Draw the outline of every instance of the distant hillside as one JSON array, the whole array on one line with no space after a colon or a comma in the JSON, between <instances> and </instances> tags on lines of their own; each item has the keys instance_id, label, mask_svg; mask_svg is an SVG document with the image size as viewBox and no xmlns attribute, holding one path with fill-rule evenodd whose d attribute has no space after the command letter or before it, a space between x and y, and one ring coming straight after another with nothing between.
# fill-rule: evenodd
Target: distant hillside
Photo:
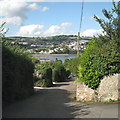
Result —
<instances>
[{"instance_id":1,"label":"distant hillside","mask_svg":"<svg viewBox=\"0 0 120 120\"><path fill-rule=\"evenodd\" d=\"M41 42L39 41L44 42L60 42L60 43L64 41L68 42L66 41L70 42L68 41L73 41L77 40L77 35L59 35L57 36L43 37L8 37L8 40L13 41L18 41L16 42L21 41L22 41L26 42L24 41L29 42ZM93 38L89 37L83 37L80 39L85 40L90 40Z\"/></svg>"},{"instance_id":2,"label":"distant hillside","mask_svg":"<svg viewBox=\"0 0 120 120\"><path fill-rule=\"evenodd\" d=\"M47 48L47 51L49 47L51 50L57 48L61 47L60 48L62 47L60 46L67 46L72 43L75 42L77 42L77 36L75 35L60 35L58 36L42 37L15 37L17 36L13 37L6 37L5 39L9 41L13 44L17 44L27 49L32 49L36 51L36 47L38 50L38 47L41 51L41 49L45 51ZM87 42L91 40L92 40L92 38L86 37L82 37L81 40L82 43Z\"/></svg>"}]
</instances>

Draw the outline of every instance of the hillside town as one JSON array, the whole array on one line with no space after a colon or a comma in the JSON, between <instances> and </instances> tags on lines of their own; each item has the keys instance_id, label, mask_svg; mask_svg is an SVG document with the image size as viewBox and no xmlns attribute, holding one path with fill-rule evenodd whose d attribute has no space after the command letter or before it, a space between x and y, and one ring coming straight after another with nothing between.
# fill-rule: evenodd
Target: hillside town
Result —
<instances>
[{"instance_id":1,"label":"hillside town","mask_svg":"<svg viewBox=\"0 0 120 120\"><path fill-rule=\"evenodd\" d=\"M12 44L17 44L21 46L26 48L28 52L29 52L33 54L39 54L37 53L42 54L76 54L77 52L77 48L78 50L77 45L78 45L77 41L77 37L73 37L75 38L67 38L66 40L66 38L63 40L58 41L56 40L49 41L49 39L46 40L46 42L43 38L42 40L40 39L32 38L34 39L22 38L15 41L16 40L12 39L10 40ZM80 50L82 50L86 49L86 45L89 44L87 43L93 39L84 38L80 40L79 44Z\"/></svg>"}]
</instances>

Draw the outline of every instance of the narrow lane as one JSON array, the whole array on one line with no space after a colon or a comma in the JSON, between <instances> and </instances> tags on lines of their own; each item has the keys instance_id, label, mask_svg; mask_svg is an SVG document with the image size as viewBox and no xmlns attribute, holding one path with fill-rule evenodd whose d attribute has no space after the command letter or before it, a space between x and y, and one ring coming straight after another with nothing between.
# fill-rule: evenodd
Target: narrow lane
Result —
<instances>
[{"instance_id":1,"label":"narrow lane","mask_svg":"<svg viewBox=\"0 0 120 120\"><path fill-rule=\"evenodd\" d=\"M35 88L35 92L36 91L34 95L24 100L20 101L17 102L3 109L3 117L6 118L101 118L117 118L118 116L118 104L87 104L78 102L74 102L73 100L76 90L74 83L74 80L69 80L68 82L64 82L55 84L54 87L44 88Z\"/></svg>"}]
</instances>

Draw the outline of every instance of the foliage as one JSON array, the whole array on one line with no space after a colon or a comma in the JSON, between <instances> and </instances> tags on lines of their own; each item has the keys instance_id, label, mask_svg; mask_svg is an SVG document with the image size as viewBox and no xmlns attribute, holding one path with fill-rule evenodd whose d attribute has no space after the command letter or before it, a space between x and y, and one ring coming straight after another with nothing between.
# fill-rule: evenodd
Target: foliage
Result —
<instances>
[{"instance_id":1,"label":"foliage","mask_svg":"<svg viewBox=\"0 0 120 120\"><path fill-rule=\"evenodd\" d=\"M119 1L117 6L115 6L115 2L113 1L114 10L113 8L112 11L113 12L106 12L108 11L104 9L103 12L105 16L108 20L108 22L105 22L105 20L103 20L95 16L95 18L99 23L106 33L106 36L102 36L102 35L97 38L95 38L90 42L86 48L86 49L82 55L82 56L80 59L80 64L78 68L79 69L78 74L80 81L84 82L87 85L93 89L95 89L98 87L101 80L104 76L112 75L112 74L116 73L120 73L120 36L119 36L120 34L118 29L120 29L119 20L120 20L119 17L120 13L119 12L120 7L120 3ZM114 19L114 15L112 15L112 13L116 13L118 16L115 18Z\"/></svg>"},{"instance_id":2,"label":"foliage","mask_svg":"<svg viewBox=\"0 0 120 120\"><path fill-rule=\"evenodd\" d=\"M71 73L70 70L66 70L66 77L68 78L69 77Z\"/></svg>"},{"instance_id":3,"label":"foliage","mask_svg":"<svg viewBox=\"0 0 120 120\"><path fill-rule=\"evenodd\" d=\"M116 6L116 4L113 0L113 6L114 8L110 11L105 10L107 9L103 9L102 11L104 15L107 19L109 21L106 21L97 17L95 14L94 17L99 24L100 24L104 31L110 39L120 38L120 0Z\"/></svg>"},{"instance_id":4,"label":"foliage","mask_svg":"<svg viewBox=\"0 0 120 120\"><path fill-rule=\"evenodd\" d=\"M43 79L42 86L44 87L48 87L52 86L52 69L50 68L44 69L44 72L42 73L43 75Z\"/></svg>"},{"instance_id":5,"label":"foliage","mask_svg":"<svg viewBox=\"0 0 120 120\"><path fill-rule=\"evenodd\" d=\"M56 67L55 65L54 72L55 70L54 74L55 78L54 77L54 82L64 82L66 79L66 71L63 65L57 65Z\"/></svg>"},{"instance_id":6,"label":"foliage","mask_svg":"<svg viewBox=\"0 0 120 120\"><path fill-rule=\"evenodd\" d=\"M36 63L36 69L35 70L38 74L38 76L35 74L37 77L38 78L39 78L37 82L36 80L34 84L37 86L48 87L52 86L52 70L50 66L50 63L48 62L46 62L40 65L37 65ZM39 80L40 84L37 85L37 84ZM41 78L40 76L41 74Z\"/></svg>"},{"instance_id":7,"label":"foliage","mask_svg":"<svg viewBox=\"0 0 120 120\"><path fill-rule=\"evenodd\" d=\"M21 48L17 45L13 45L6 41L2 41L2 82L3 100L5 102L12 102L12 101L24 98L32 94L33 92L33 80L34 64L33 65L31 57L28 53L24 52L24 49L19 49Z\"/></svg>"},{"instance_id":8,"label":"foliage","mask_svg":"<svg viewBox=\"0 0 120 120\"><path fill-rule=\"evenodd\" d=\"M56 59L56 61L46 62L42 64L41 65L36 67L36 71L37 71L39 75L42 74L41 85L42 86L44 85L42 85L42 81L44 82L43 83L44 83L46 87L49 86L53 85L51 84L51 80L55 82L61 82L65 81L68 76L70 75L70 71L65 69L65 68L61 60ZM46 85L48 82L50 85ZM43 78L45 80L43 81ZM49 76L51 77L48 77Z\"/></svg>"},{"instance_id":9,"label":"foliage","mask_svg":"<svg viewBox=\"0 0 120 120\"><path fill-rule=\"evenodd\" d=\"M51 54L77 54L77 50L63 49L65 50L61 50L55 51Z\"/></svg>"},{"instance_id":10,"label":"foliage","mask_svg":"<svg viewBox=\"0 0 120 120\"><path fill-rule=\"evenodd\" d=\"M36 58L32 58L32 61L35 65L40 63L40 60Z\"/></svg>"},{"instance_id":11,"label":"foliage","mask_svg":"<svg viewBox=\"0 0 120 120\"><path fill-rule=\"evenodd\" d=\"M54 73L53 77L54 75L53 80L53 81L60 82L62 82L66 80L67 76L67 72L61 60L57 60L56 58L56 60L53 64L52 68L53 68Z\"/></svg>"},{"instance_id":12,"label":"foliage","mask_svg":"<svg viewBox=\"0 0 120 120\"><path fill-rule=\"evenodd\" d=\"M53 82L61 81L58 79L60 78L59 73L57 70L54 70L53 78Z\"/></svg>"},{"instance_id":13,"label":"foliage","mask_svg":"<svg viewBox=\"0 0 120 120\"><path fill-rule=\"evenodd\" d=\"M111 103L119 103L120 99L115 100L109 99L110 100L103 102L108 104Z\"/></svg>"},{"instance_id":14,"label":"foliage","mask_svg":"<svg viewBox=\"0 0 120 120\"><path fill-rule=\"evenodd\" d=\"M109 75L116 73L120 73L120 51L118 42L115 41L117 40L109 40L109 38L104 36L104 37L95 38L87 47L82 56L80 59L79 73L78 75L81 81L83 81L85 84L94 89L98 87L100 82L100 81L104 76Z\"/></svg>"},{"instance_id":15,"label":"foliage","mask_svg":"<svg viewBox=\"0 0 120 120\"><path fill-rule=\"evenodd\" d=\"M78 66L80 63L80 57L76 57L76 58L69 59L65 59L64 64L64 65L67 71L68 69L69 71L77 76L78 72Z\"/></svg>"},{"instance_id":16,"label":"foliage","mask_svg":"<svg viewBox=\"0 0 120 120\"><path fill-rule=\"evenodd\" d=\"M77 98L76 93L73 98L73 102L76 102Z\"/></svg>"},{"instance_id":17,"label":"foliage","mask_svg":"<svg viewBox=\"0 0 120 120\"><path fill-rule=\"evenodd\" d=\"M95 101L94 100L90 100L87 102L91 103L95 103Z\"/></svg>"},{"instance_id":18,"label":"foliage","mask_svg":"<svg viewBox=\"0 0 120 120\"><path fill-rule=\"evenodd\" d=\"M0 37L2 37L6 34L9 29L8 28L5 32L5 28L3 27L6 23L7 22L3 22L0 27Z\"/></svg>"}]
</instances>

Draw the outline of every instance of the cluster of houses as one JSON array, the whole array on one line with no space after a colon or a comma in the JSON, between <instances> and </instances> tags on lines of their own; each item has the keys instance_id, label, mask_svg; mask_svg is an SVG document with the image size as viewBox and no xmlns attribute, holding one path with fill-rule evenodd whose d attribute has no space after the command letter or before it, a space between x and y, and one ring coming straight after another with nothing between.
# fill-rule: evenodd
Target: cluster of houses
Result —
<instances>
[{"instance_id":1,"label":"cluster of houses","mask_svg":"<svg viewBox=\"0 0 120 120\"><path fill-rule=\"evenodd\" d=\"M49 48L46 50L42 50L38 52L36 52L32 49L30 49L27 51L41 54L52 54L54 52L63 51L65 48L66 47L70 50L77 50L78 49L77 45L78 45L77 41L73 41L68 44L59 45L59 46L53 48L55 49L50 49L54 46L47 47ZM88 43L88 41L82 40L81 40L79 44L80 49L84 50L85 49L87 48L85 47ZM36 49L37 49L37 48L36 47Z\"/></svg>"},{"instance_id":2,"label":"cluster of houses","mask_svg":"<svg viewBox=\"0 0 120 120\"><path fill-rule=\"evenodd\" d=\"M73 40L70 42L64 41L61 43L47 42L41 43L37 43L31 42L31 43L27 41L20 41L16 43L23 46L29 46L29 49L28 47L27 51L34 54L38 53L41 54L52 54L54 52L62 51L66 48L70 50L76 50L78 49L78 45L77 40ZM86 45L88 44L89 40L80 40L79 45L80 49L84 50ZM13 44L16 44L14 43L16 42L12 41ZM46 48L42 50L42 49L39 48Z\"/></svg>"},{"instance_id":3,"label":"cluster of houses","mask_svg":"<svg viewBox=\"0 0 120 120\"><path fill-rule=\"evenodd\" d=\"M75 40L74 42L71 42L68 46L69 49L76 50L78 49L78 44ZM79 45L80 49L84 49L82 50L87 49L85 47L88 43L87 39L85 42L85 40L81 40L79 43Z\"/></svg>"}]
</instances>

